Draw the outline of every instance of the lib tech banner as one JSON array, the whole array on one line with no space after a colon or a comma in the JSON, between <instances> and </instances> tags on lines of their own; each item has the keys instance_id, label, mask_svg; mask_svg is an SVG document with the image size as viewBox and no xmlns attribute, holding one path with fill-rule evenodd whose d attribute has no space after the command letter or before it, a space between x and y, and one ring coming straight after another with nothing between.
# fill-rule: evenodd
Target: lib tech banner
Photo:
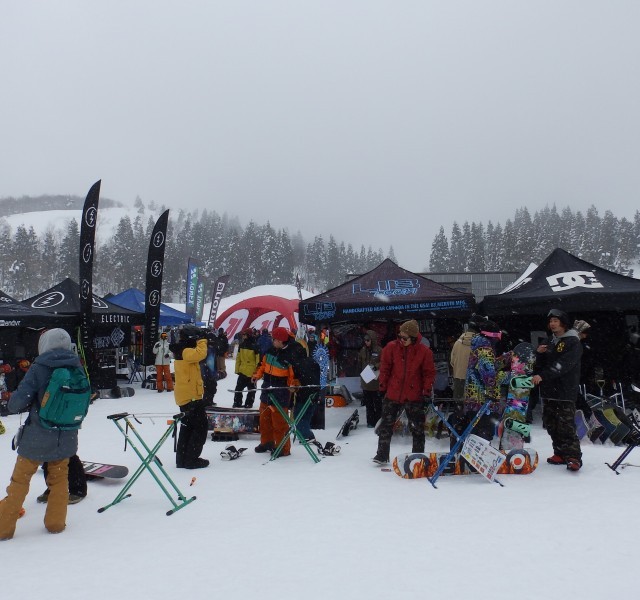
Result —
<instances>
[{"instance_id":1,"label":"lib tech banner","mask_svg":"<svg viewBox=\"0 0 640 600\"><path fill-rule=\"evenodd\" d=\"M195 320L196 320L196 308L198 284L198 277L199 267L197 263L194 259L190 258L188 260L188 265L186 281L186 294L185 313Z\"/></svg>"},{"instance_id":2,"label":"lib tech banner","mask_svg":"<svg viewBox=\"0 0 640 600\"><path fill-rule=\"evenodd\" d=\"M211 307L207 325L209 329L213 329L214 327L219 305L230 276L228 275L223 275L217 279L213 287Z\"/></svg>"},{"instance_id":3,"label":"lib tech banner","mask_svg":"<svg viewBox=\"0 0 640 600\"><path fill-rule=\"evenodd\" d=\"M146 276L144 341L143 350L143 365L149 365L154 364L153 346L158 337L159 329L161 294L167 229L169 210L166 210L159 218L154 227L149 245Z\"/></svg>"},{"instance_id":4,"label":"lib tech banner","mask_svg":"<svg viewBox=\"0 0 640 600\"><path fill-rule=\"evenodd\" d=\"M89 357L89 345L92 315L93 294L92 289L92 276L95 240L95 235L101 180L93 184L86 197L83 209L80 233L79 262L80 297L81 329L81 342L87 357Z\"/></svg>"}]
</instances>

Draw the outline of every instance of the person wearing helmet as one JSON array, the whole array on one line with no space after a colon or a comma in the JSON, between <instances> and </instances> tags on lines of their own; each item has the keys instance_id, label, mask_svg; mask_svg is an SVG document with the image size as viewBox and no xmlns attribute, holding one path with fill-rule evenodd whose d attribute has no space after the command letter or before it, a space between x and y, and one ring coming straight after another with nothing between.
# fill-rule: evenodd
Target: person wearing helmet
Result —
<instances>
[{"instance_id":1,"label":"person wearing helmet","mask_svg":"<svg viewBox=\"0 0 640 600\"><path fill-rule=\"evenodd\" d=\"M536 369L532 380L535 385L539 386L540 396L543 400L543 424L551 438L554 454L546 460L550 465L565 465L569 471L578 471L582 465L582 455L579 440L576 433L575 418L575 405L580 379L581 356L583 351L578 332L574 329L567 313L558 309L553 309L547 314L548 328L553 336L545 343L539 345L536 351Z\"/></svg>"},{"instance_id":2,"label":"person wearing helmet","mask_svg":"<svg viewBox=\"0 0 640 600\"><path fill-rule=\"evenodd\" d=\"M186 325L180 331L180 342L170 345L170 349L175 358L175 385L174 389L175 401L184 415L181 421L176 450L176 468L197 469L209 466L209 461L200 457L205 444L208 430L208 423L203 399L204 387L199 363L207 357L207 342L204 330L192 325Z\"/></svg>"}]
</instances>

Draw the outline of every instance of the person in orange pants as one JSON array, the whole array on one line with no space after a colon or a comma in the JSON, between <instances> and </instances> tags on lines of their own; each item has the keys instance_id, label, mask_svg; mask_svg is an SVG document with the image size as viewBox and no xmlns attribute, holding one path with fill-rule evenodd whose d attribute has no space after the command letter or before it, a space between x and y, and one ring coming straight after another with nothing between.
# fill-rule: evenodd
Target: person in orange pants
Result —
<instances>
[{"instance_id":1,"label":"person in orange pants","mask_svg":"<svg viewBox=\"0 0 640 600\"><path fill-rule=\"evenodd\" d=\"M172 354L169 348L169 340L166 332L162 332L158 341L154 344L153 351L155 355L156 379L156 386L158 394L163 391L165 385L168 392L172 392L174 387L170 369Z\"/></svg>"},{"instance_id":2,"label":"person in orange pants","mask_svg":"<svg viewBox=\"0 0 640 600\"><path fill-rule=\"evenodd\" d=\"M267 351L252 378L253 384L259 379L263 379L263 389L260 400L260 426L261 442L254 450L259 453L275 450L288 431L288 424L272 402L274 398L283 410L287 411L290 405L290 393L288 387L294 384L294 376L292 364L292 355L295 342L286 329L282 327L277 327L272 331L273 347ZM279 456L289 456L291 443L288 439Z\"/></svg>"}]
</instances>

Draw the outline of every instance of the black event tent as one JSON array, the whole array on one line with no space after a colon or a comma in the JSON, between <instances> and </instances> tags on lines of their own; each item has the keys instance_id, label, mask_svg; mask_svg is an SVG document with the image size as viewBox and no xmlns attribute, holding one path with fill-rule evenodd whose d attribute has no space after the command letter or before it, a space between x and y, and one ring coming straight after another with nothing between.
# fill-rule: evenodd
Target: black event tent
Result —
<instances>
[{"instance_id":1,"label":"black event tent","mask_svg":"<svg viewBox=\"0 0 640 600\"><path fill-rule=\"evenodd\" d=\"M490 316L544 314L551 308L556 307L570 313L629 311L637 312L640 308L640 280L617 274L580 259L561 248L556 248L542 263L518 284L499 294L485 296L481 304L482 312Z\"/></svg>"},{"instance_id":2,"label":"black event tent","mask_svg":"<svg viewBox=\"0 0 640 600\"><path fill-rule=\"evenodd\" d=\"M30 298L23 301L22 305L41 313L54 313L58 315L75 317L77 325L80 321L80 291L79 284L69 278L67 278L55 286ZM101 298L94 294L92 305L92 322L94 326L106 326L118 324L127 325L140 325L144 323L144 313L128 310Z\"/></svg>"},{"instance_id":3,"label":"black event tent","mask_svg":"<svg viewBox=\"0 0 640 600\"><path fill-rule=\"evenodd\" d=\"M10 296L0 290L0 327L22 327L39 328L69 325L73 324L75 320L73 316L56 314L43 310L38 310L30 308L22 304Z\"/></svg>"},{"instance_id":4,"label":"black event tent","mask_svg":"<svg viewBox=\"0 0 640 600\"><path fill-rule=\"evenodd\" d=\"M474 296L443 285L399 267L391 259L387 259L374 269L326 292L299 302L299 320L306 324L382 320L426 319L443 318L465 318L471 314L475 306Z\"/></svg>"}]
</instances>

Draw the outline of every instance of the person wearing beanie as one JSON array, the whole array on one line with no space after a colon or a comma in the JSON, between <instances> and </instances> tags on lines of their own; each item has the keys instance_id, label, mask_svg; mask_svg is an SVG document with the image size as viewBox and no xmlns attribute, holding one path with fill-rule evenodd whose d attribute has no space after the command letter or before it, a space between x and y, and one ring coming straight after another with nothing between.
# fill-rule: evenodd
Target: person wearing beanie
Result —
<instances>
[{"instance_id":1,"label":"person wearing beanie","mask_svg":"<svg viewBox=\"0 0 640 600\"><path fill-rule=\"evenodd\" d=\"M381 421L378 433L379 437L377 452L373 460L377 464L389 463L390 444L393 431L393 426L403 409L407 416L413 440L412 453L424 453L425 439L425 421L424 398L430 395L435 376L435 369L432 351L422 343L418 323L414 320L408 320L400 326L397 339L388 343L383 349L380 363L379 388L383 395Z\"/></svg>"},{"instance_id":2,"label":"person wearing beanie","mask_svg":"<svg viewBox=\"0 0 640 600\"><path fill-rule=\"evenodd\" d=\"M49 493L44 522L46 529L51 533L61 533L66 527L67 506L69 501L68 470L69 458L76 454L78 445L78 430L46 429L41 423L39 416L40 404L54 370L60 367L81 367L80 360L73 350L70 336L64 329L55 328L44 332L40 337L38 345L38 355L15 391L11 395L7 407L10 413L29 412L28 417L16 436L18 455L6 496L0 503L0 540L11 539L15 533L16 523L29 490L29 486L32 476L44 462L48 462L47 483Z\"/></svg>"},{"instance_id":3,"label":"person wearing beanie","mask_svg":"<svg viewBox=\"0 0 640 600\"><path fill-rule=\"evenodd\" d=\"M572 323L566 313L557 309L553 309L547 314L548 328L553 336L545 343L539 345L536 351L536 369L532 380L535 386L539 386L540 396L543 401L543 424L551 438L554 454L546 460L550 465L566 465L567 470L576 471L582 467L582 455L579 440L576 433L575 418L575 405L580 379L581 358L583 351L578 332L571 327Z\"/></svg>"},{"instance_id":4,"label":"person wearing beanie","mask_svg":"<svg viewBox=\"0 0 640 600\"><path fill-rule=\"evenodd\" d=\"M260 400L260 444L254 448L255 452L261 453L274 451L287 433L289 427L286 421L274 405L273 400L277 401L281 408L286 411L290 406L290 394L288 387L294 384L294 376L292 362L292 354L296 349L294 339L284 327L275 327L271 333L272 346L264 355L251 380L254 385L259 379L263 379L263 388L275 388L261 391ZM291 443L289 439L280 452L280 457L289 455Z\"/></svg>"},{"instance_id":5,"label":"person wearing beanie","mask_svg":"<svg viewBox=\"0 0 640 600\"><path fill-rule=\"evenodd\" d=\"M584 320L576 320L573 324L573 329L578 333L582 347L582 351L580 371L580 384L576 400L576 410L582 410L585 420L588 422L591 417L593 412L587 401L584 392L593 393L597 393L595 379L595 371L596 367L594 354L589 337L589 332L592 326Z\"/></svg>"}]
</instances>

